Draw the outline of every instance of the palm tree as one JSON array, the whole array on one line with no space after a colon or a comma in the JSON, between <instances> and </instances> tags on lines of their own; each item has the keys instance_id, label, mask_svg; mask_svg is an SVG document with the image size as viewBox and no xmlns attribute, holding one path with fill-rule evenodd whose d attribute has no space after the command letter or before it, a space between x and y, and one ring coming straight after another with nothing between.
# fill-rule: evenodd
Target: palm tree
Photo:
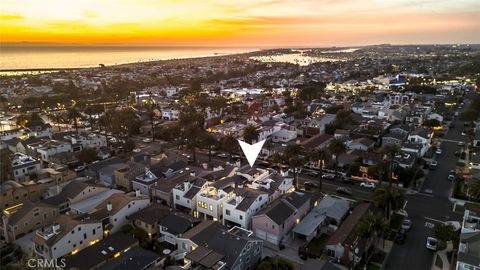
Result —
<instances>
[{"instance_id":1,"label":"palm tree","mask_svg":"<svg viewBox=\"0 0 480 270\"><path fill-rule=\"evenodd\" d=\"M392 185L393 167L393 162L395 158L395 157L400 151L399 147L396 145L387 145L383 147L381 151L384 155L388 162L388 173L389 187L393 186Z\"/></svg>"},{"instance_id":2,"label":"palm tree","mask_svg":"<svg viewBox=\"0 0 480 270\"><path fill-rule=\"evenodd\" d=\"M243 138L247 143L251 144L255 141L257 141L259 137L259 133L256 127L252 125L247 125L244 130L243 133Z\"/></svg>"},{"instance_id":3,"label":"palm tree","mask_svg":"<svg viewBox=\"0 0 480 270\"><path fill-rule=\"evenodd\" d=\"M338 163L338 157L346 151L346 147L344 143L340 140L336 139L334 139L329 143L328 148L328 150L331 154L335 156L335 174L337 173Z\"/></svg>"},{"instance_id":4,"label":"palm tree","mask_svg":"<svg viewBox=\"0 0 480 270\"><path fill-rule=\"evenodd\" d=\"M309 154L309 157L310 161L315 162L318 164L319 170L319 187L321 190L322 186L322 182L323 166L325 162L326 155L326 151L323 149L315 149L314 151Z\"/></svg>"},{"instance_id":5,"label":"palm tree","mask_svg":"<svg viewBox=\"0 0 480 270\"><path fill-rule=\"evenodd\" d=\"M148 119L150 124L151 130L152 141L155 141L155 119L157 118L156 114L154 110L155 110L154 106L153 105L149 107L146 113Z\"/></svg>"},{"instance_id":6,"label":"palm tree","mask_svg":"<svg viewBox=\"0 0 480 270\"><path fill-rule=\"evenodd\" d=\"M64 115L61 113L53 113L55 114L51 114L50 117L57 126L59 133L61 130L61 125L60 127L61 121L62 123L64 119Z\"/></svg>"},{"instance_id":7,"label":"palm tree","mask_svg":"<svg viewBox=\"0 0 480 270\"><path fill-rule=\"evenodd\" d=\"M298 144L291 144L286 147L286 148L283 154L283 159L288 165L292 170L294 178L294 185L297 190L298 188L298 181L297 177L298 171L299 168L303 167L304 163L304 150L302 146Z\"/></svg>"},{"instance_id":8,"label":"palm tree","mask_svg":"<svg viewBox=\"0 0 480 270\"><path fill-rule=\"evenodd\" d=\"M76 108L69 108L67 114L67 119L68 119L73 122L73 124L77 133L78 133L78 122L80 119L82 115L80 113Z\"/></svg>"},{"instance_id":9,"label":"palm tree","mask_svg":"<svg viewBox=\"0 0 480 270\"><path fill-rule=\"evenodd\" d=\"M386 222L381 215L375 214L369 210L360 220L356 227L356 231L359 236L367 239L367 243L376 243L379 235L383 235L388 226ZM368 260L368 247L366 251L366 257Z\"/></svg>"},{"instance_id":10,"label":"palm tree","mask_svg":"<svg viewBox=\"0 0 480 270\"><path fill-rule=\"evenodd\" d=\"M210 133L205 133L202 135L202 139L203 145L207 146L208 150L208 153L209 163L211 163L212 155L212 148L217 145L218 142L215 136L214 136Z\"/></svg>"},{"instance_id":11,"label":"palm tree","mask_svg":"<svg viewBox=\"0 0 480 270\"><path fill-rule=\"evenodd\" d=\"M403 206L405 201L404 192L396 188L380 186L374 190L373 199L379 207L383 208L386 220L390 220L390 216L392 211L400 210Z\"/></svg>"},{"instance_id":12,"label":"palm tree","mask_svg":"<svg viewBox=\"0 0 480 270\"><path fill-rule=\"evenodd\" d=\"M222 149L228 153L229 153L229 158L231 159L233 153L237 151L239 146L236 138L230 135L227 135L221 139L221 145Z\"/></svg>"}]
</instances>

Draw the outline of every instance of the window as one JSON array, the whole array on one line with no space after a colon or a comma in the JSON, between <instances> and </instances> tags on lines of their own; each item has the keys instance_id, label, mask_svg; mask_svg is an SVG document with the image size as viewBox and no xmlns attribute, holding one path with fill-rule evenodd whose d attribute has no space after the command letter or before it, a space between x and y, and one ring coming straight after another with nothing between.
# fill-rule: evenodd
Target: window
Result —
<instances>
[{"instance_id":1,"label":"window","mask_svg":"<svg viewBox=\"0 0 480 270\"><path fill-rule=\"evenodd\" d=\"M96 234L96 230L94 229L92 229L92 234L95 235Z\"/></svg>"},{"instance_id":2,"label":"window","mask_svg":"<svg viewBox=\"0 0 480 270\"><path fill-rule=\"evenodd\" d=\"M68 240L68 244L72 243L71 242L71 240Z\"/></svg>"},{"instance_id":3,"label":"window","mask_svg":"<svg viewBox=\"0 0 480 270\"><path fill-rule=\"evenodd\" d=\"M82 239L79 243L79 245L82 245L83 244L83 240Z\"/></svg>"},{"instance_id":4,"label":"window","mask_svg":"<svg viewBox=\"0 0 480 270\"><path fill-rule=\"evenodd\" d=\"M212 211L213 211L213 205L209 204L209 210Z\"/></svg>"},{"instance_id":5,"label":"window","mask_svg":"<svg viewBox=\"0 0 480 270\"><path fill-rule=\"evenodd\" d=\"M86 233L84 233L83 238L86 239L87 239L87 237Z\"/></svg>"},{"instance_id":6,"label":"window","mask_svg":"<svg viewBox=\"0 0 480 270\"><path fill-rule=\"evenodd\" d=\"M335 258L335 251L330 249L327 249L327 254L330 258L331 257Z\"/></svg>"},{"instance_id":7,"label":"window","mask_svg":"<svg viewBox=\"0 0 480 270\"><path fill-rule=\"evenodd\" d=\"M201 201L198 202L198 207L202 208L207 209L207 204L208 203Z\"/></svg>"},{"instance_id":8,"label":"window","mask_svg":"<svg viewBox=\"0 0 480 270\"><path fill-rule=\"evenodd\" d=\"M45 212L43 215L43 219L47 219L47 214Z\"/></svg>"},{"instance_id":9,"label":"window","mask_svg":"<svg viewBox=\"0 0 480 270\"><path fill-rule=\"evenodd\" d=\"M254 252L255 256L256 255L260 252L260 247L257 247Z\"/></svg>"},{"instance_id":10,"label":"window","mask_svg":"<svg viewBox=\"0 0 480 270\"><path fill-rule=\"evenodd\" d=\"M176 200L180 200L180 196L178 195L175 196Z\"/></svg>"},{"instance_id":11,"label":"window","mask_svg":"<svg viewBox=\"0 0 480 270\"><path fill-rule=\"evenodd\" d=\"M73 244L73 248L77 247L76 246L76 244Z\"/></svg>"},{"instance_id":12,"label":"window","mask_svg":"<svg viewBox=\"0 0 480 270\"><path fill-rule=\"evenodd\" d=\"M226 210L226 215L230 216L231 212L230 210Z\"/></svg>"},{"instance_id":13,"label":"window","mask_svg":"<svg viewBox=\"0 0 480 270\"><path fill-rule=\"evenodd\" d=\"M78 227L78 231L81 231L81 227Z\"/></svg>"},{"instance_id":14,"label":"window","mask_svg":"<svg viewBox=\"0 0 480 270\"><path fill-rule=\"evenodd\" d=\"M117 222L117 219L115 217L114 222Z\"/></svg>"},{"instance_id":15,"label":"window","mask_svg":"<svg viewBox=\"0 0 480 270\"><path fill-rule=\"evenodd\" d=\"M26 228L28 226L28 222L26 222L24 224Z\"/></svg>"},{"instance_id":16,"label":"window","mask_svg":"<svg viewBox=\"0 0 480 270\"><path fill-rule=\"evenodd\" d=\"M239 215L240 220L243 220L243 215Z\"/></svg>"},{"instance_id":17,"label":"window","mask_svg":"<svg viewBox=\"0 0 480 270\"><path fill-rule=\"evenodd\" d=\"M72 229L71 234L74 234L75 231L73 230Z\"/></svg>"}]
</instances>

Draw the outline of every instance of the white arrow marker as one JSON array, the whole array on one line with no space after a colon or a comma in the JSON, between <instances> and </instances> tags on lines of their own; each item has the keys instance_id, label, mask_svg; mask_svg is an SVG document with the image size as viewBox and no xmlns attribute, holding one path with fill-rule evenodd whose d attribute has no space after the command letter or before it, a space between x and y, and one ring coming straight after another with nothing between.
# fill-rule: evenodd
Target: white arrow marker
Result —
<instances>
[{"instance_id":1,"label":"white arrow marker","mask_svg":"<svg viewBox=\"0 0 480 270\"><path fill-rule=\"evenodd\" d=\"M253 167L254 164L265 142L265 140L263 140L252 145L243 141L239 140L237 140L239 143L243 152L245 155L250 166Z\"/></svg>"}]
</instances>

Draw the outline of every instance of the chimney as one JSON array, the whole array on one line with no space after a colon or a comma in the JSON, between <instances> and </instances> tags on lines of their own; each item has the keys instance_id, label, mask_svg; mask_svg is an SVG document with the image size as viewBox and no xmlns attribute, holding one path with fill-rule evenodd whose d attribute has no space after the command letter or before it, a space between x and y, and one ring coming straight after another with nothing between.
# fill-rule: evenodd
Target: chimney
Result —
<instances>
[{"instance_id":1,"label":"chimney","mask_svg":"<svg viewBox=\"0 0 480 270\"><path fill-rule=\"evenodd\" d=\"M112 207L113 207L111 202L109 201L107 204L107 210L108 212L112 211Z\"/></svg>"},{"instance_id":2,"label":"chimney","mask_svg":"<svg viewBox=\"0 0 480 270\"><path fill-rule=\"evenodd\" d=\"M140 190L136 189L138 190L135 190L135 197L140 197L141 195Z\"/></svg>"}]
</instances>

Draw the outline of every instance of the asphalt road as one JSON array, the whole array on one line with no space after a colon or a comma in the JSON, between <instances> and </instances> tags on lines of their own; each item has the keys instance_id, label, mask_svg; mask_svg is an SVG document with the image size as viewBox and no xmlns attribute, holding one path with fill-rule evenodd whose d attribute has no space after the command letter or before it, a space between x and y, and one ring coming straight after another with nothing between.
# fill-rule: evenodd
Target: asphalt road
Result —
<instances>
[{"instance_id":1,"label":"asphalt road","mask_svg":"<svg viewBox=\"0 0 480 270\"><path fill-rule=\"evenodd\" d=\"M449 171L455 169L458 158L453 154L460 149L456 143L465 139L461 134L464 123L454 118L455 127L449 130L446 134L442 146L442 154L437 156L438 165L436 170L430 171L419 193L411 195L406 195L406 199L407 203L405 209L408 213L413 225L411 231L408 232L406 242L402 245L395 244L392 249L386 265L386 269L402 270L407 269L414 270L419 269L431 269L435 252L426 249L426 238L429 236L434 236L434 226L442 223L446 221L461 221L463 214L463 207L456 207L454 212L454 205L448 200L453 186L453 182L448 181L447 178ZM468 102L465 102L464 108L468 107Z\"/></svg>"}]
</instances>

